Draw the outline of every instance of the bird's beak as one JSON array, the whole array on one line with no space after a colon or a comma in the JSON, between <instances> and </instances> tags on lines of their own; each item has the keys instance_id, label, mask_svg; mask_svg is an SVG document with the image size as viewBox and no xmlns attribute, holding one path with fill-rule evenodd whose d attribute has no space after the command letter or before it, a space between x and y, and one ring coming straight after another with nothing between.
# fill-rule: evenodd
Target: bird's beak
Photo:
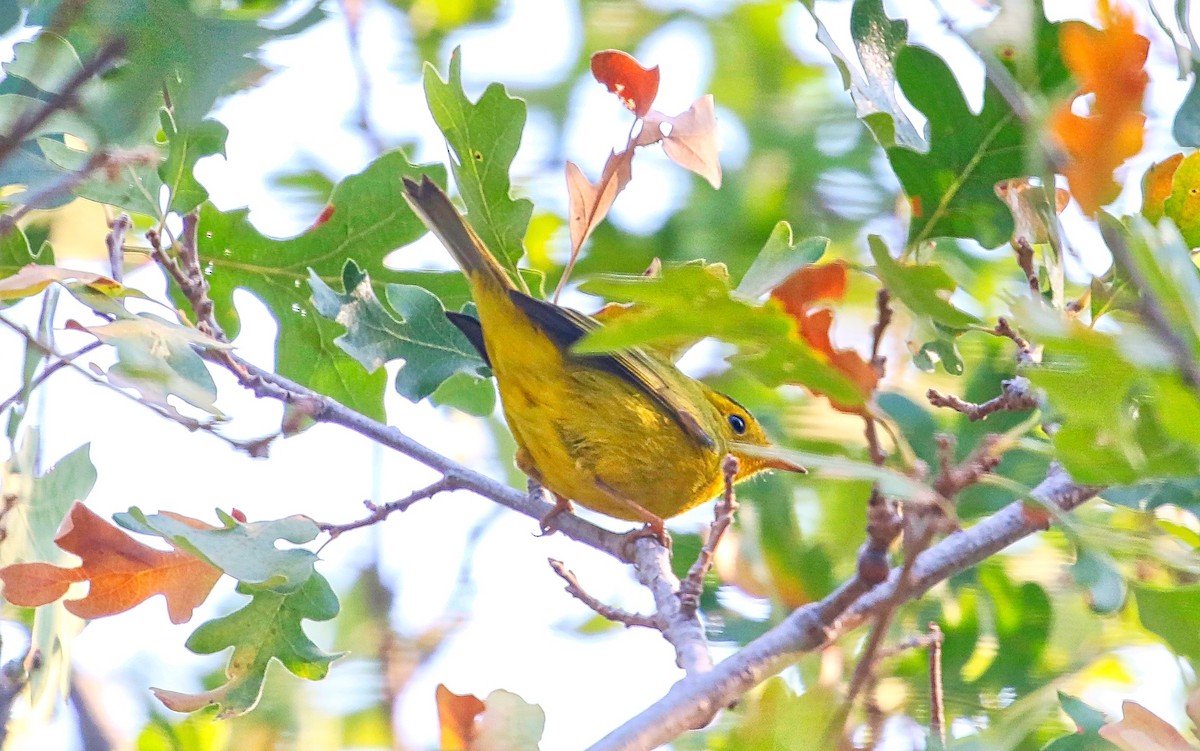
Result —
<instances>
[{"instance_id":1,"label":"bird's beak","mask_svg":"<svg viewBox=\"0 0 1200 751\"><path fill-rule=\"evenodd\" d=\"M808 470L804 467L800 465L779 457L773 457L771 458L765 458L761 460L765 468L792 472L802 474L807 474Z\"/></svg>"},{"instance_id":2,"label":"bird's beak","mask_svg":"<svg viewBox=\"0 0 1200 751\"><path fill-rule=\"evenodd\" d=\"M790 451L773 446L765 446L742 443L735 443L731 446L750 459L758 466L764 469L773 469L803 474L807 474L807 469L796 461L788 457Z\"/></svg>"}]
</instances>

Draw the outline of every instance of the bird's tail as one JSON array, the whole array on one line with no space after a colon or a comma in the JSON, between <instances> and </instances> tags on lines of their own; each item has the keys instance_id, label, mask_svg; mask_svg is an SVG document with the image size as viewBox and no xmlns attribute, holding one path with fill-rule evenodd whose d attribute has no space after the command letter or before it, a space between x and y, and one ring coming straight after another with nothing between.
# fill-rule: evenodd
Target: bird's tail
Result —
<instances>
[{"instance_id":1,"label":"bird's tail","mask_svg":"<svg viewBox=\"0 0 1200 751\"><path fill-rule=\"evenodd\" d=\"M513 282L500 264L450 201L446 193L426 175L419 183L406 177L403 181L406 199L413 210L428 228L437 236L469 278L473 285L480 284L492 289L515 289Z\"/></svg>"}]
</instances>

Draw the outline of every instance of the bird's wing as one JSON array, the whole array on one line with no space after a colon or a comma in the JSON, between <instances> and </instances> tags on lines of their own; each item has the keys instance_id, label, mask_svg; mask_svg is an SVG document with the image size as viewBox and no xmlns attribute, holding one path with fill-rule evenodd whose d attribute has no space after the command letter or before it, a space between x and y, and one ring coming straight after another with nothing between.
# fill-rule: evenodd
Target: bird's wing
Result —
<instances>
[{"instance_id":1,"label":"bird's wing","mask_svg":"<svg viewBox=\"0 0 1200 751\"><path fill-rule=\"evenodd\" d=\"M704 428L694 406L681 391L662 374L663 363L658 362L641 349L633 348L609 353L570 356L624 380L643 392L666 411L690 436L703 445L710 447L716 446L714 439ZM601 324L587 315L512 290L508 293L514 303L562 350L568 351L573 344Z\"/></svg>"},{"instance_id":2,"label":"bird's wing","mask_svg":"<svg viewBox=\"0 0 1200 751\"><path fill-rule=\"evenodd\" d=\"M445 311L445 317L462 332L469 342L475 349L487 366L491 368L491 362L486 348L481 325L478 319L471 315L452 311Z\"/></svg>"}]
</instances>

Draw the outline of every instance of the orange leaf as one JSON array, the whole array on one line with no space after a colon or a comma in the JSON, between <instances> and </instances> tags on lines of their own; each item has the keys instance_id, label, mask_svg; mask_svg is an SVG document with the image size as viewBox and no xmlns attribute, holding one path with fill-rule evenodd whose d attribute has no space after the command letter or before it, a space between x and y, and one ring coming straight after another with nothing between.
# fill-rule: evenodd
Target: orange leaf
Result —
<instances>
[{"instance_id":1,"label":"orange leaf","mask_svg":"<svg viewBox=\"0 0 1200 751\"><path fill-rule=\"evenodd\" d=\"M65 595L70 584L81 581L91 582L86 597L64 603L68 611L82 618L98 618L128 610L156 594L162 594L167 600L168 613L173 624L190 620L193 611L206 598L222 572L207 562L181 550L163 551L144 545L91 511L81 503L75 502L54 539L62 550L81 557L82 563L77 568L65 568L43 563L16 563L0 569L6 599L19 606L34 607L50 603ZM212 528L197 520L177 517L199 528Z\"/></svg>"},{"instance_id":2,"label":"orange leaf","mask_svg":"<svg viewBox=\"0 0 1200 751\"><path fill-rule=\"evenodd\" d=\"M671 126L670 132L663 136L663 148L669 158L677 164L705 178L714 189L719 189L723 180L719 159L719 143L713 99L712 95L703 95L686 111L674 117L669 116L657 111L652 111L646 115L646 123L661 132L661 124L665 123Z\"/></svg>"},{"instance_id":3,"label":"orange leaf","mask_svg":"<svg viewBox=\"0 0 1200 751\"><path fill-rule=\"evenodd\" d=\"M1050 116L1050 130L1058 137L1068 157L1064 171L1076 200L1087 214L1092 215L1103 205L1114 200L1121 190L1112 173L1126 160L1141 151L1146 118L1140 111L1148 78L1145 67L1150 41L1135 32L1133 17L1125 8L1110 5L1109 0L1098 0L1097 7L1101 25L1098 29L1082 22L1066 22L1059 34L1065 63L1080 84L1076 97L1091 94L1093 98L1088 116L1071 112L1074 97L1060 105Z\"/></svg>"},{"instance_id":4,"label":"orange leaf","mask_svg":"<svg viewBox=\"0 0 1200 751\"><path fill-rule=\"evenodd\" d=\"M843 261L835 261L830 263L805 266L794 273L776 287L771 293L771 297L779 301L787 312L798 320L804 316L807 309L820 300L840 300L846 293L848 265Z\"/></svg>"},{"instance_id":5,"label":"orange leaf","mask_svg":"<svg viewBox=\"0 0 1200 751\"><path fill-rule=\"evenodd\" d=\"M660 79L659 66L647 69L640 65L635 58L620 50L604 50L593 54L591 60L591 69L594 77L620 98L623 104L640 118L646 116L657 94Z\"/></svg>"},{"instance_id":6,"label":"orange leaf","mask_svg":"<svg viewBox=\"0 0 1200 751\"><path fill-rule=\"evenodd\" d=\"M436 686L436 697L441 735L441 751L465 751L469 749L477 731L476 726L476 718L485 711L486 707L483 701L472 695L457 695L447 689L443 683Z\"/></svg>"},{"instance_id":7,"label":"orange leaf","mask_svg":"<svg viewBox=\"0 0 1200 751\"><path fill-rule=\"evenodd\" d=\"M1176 729L1164 720L1135 702L1127 700L1122 704L1123 718L1116 722L1108 723L1099 729L1099 735L1123 751L1195 751Z\"/></svg>"},{"instance_id":8,"label":"orange leaf","mask_svg":"<svg viewBox=\"0 0 1200 751\"><path fill-rule=\"evenodd\" d=\"M874 366L853 349L838 349L832 344L830 332L833 322L833 312L827 308L812 309L814 304L823 300L839 300L845 297L848 265L841 260L830 263L806 266L794 273L772 291L771 295L797 323L799 335L815 350L825 355L832 366L852 381L868 402L878 383L879 374ZM840 411L855 414L863 414L866 408L865 404L854 406L840 404L831 400L831 404Z\"/></svg>"}]
</instances>

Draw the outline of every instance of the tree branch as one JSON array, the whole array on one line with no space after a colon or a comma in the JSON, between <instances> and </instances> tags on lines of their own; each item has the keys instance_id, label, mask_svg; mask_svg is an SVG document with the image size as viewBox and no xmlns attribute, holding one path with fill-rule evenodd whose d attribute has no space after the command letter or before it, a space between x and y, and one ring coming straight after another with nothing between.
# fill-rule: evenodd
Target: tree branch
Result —
<instances>
[{"instance_id":1,"label":"tree branch","mask_svg":"<svg viewBox=\"0 0 1200 751\"><path fill-rule=\"evenodd\" d=\"M621 623L628 627L639 626L657 629L661 630L662 625L659 618L655 615L650 616L639 613L633 613L605 604L585 591L579 583L577 578L573 572L566 568L562 561L551 558L547 560L555 573L567 583L566 591L596 613L608 620Z\"/></svg>"},{"instance_id":2,"label":"tree branch","mask_svg":"<svg viewBox=\"0 0 1200 751\"><path fill-rule=\"evenodd\" d=\"M419 443L396 428L376 421L336 401L230 353L205 350L198 353L207 360L231 371L260 398L272 398L301 409L314 420L342 426L369 439L414 459L446 475L453 474L458 487L469 490L536 520L543 518L553 509L554 505L468 468ZM577 516L565 514L556 519L556 528L566 536L609 554L624 562L631 563L635 560L623 536L597 526ZM638 540L659 548L663 546L645 540Z\"/></svg>"},{"instance_id":3,"label":"tree branch","mask_svg":"<svg viewBox=\"0 0 1200 751\"><path fill-rule=\"evenodd\" d=\"M704 726L718 711L767 678L779 672L807 652L813 651L855 628L887 606L900 584L899 570L883 584L870 590L859 578L852 579L824 599L794 611L784 621L706 673L683 678L663 698L590 747L590 751L648 751L675 738L687 730ZM948 577L982 561L1011 544L1046 527L1045 516L1027 513L1025 501L1016 501L964 531L953 533L915 558L906 599L914 599ZM1045 479L1030 492L1033 502L1052 506L1059 511L1070 511L1097 494L1102 488L1075 483L1059 465L1053 464Z\"/></svg>"},{"instance_id":4,"label":"tree branch","mask_svg":"<svg viewBox=\"0 0 1200 751\"><path fill-rule=\"evenodd\" d=\"M1197 361L1195 353L1173 327L1162 305L1137 264L1122 235L1101 222L1101 232L1117 266L1125 273L1131 284L1139 293L1139 308L1143 318L1169 351L1184 382L1200 394L1200 365Z\"/></svg>"},{"instance_id":5,"label":"tree branch","mask_svg":"<svg viewBox=\"0 0 1200 751\"><path fill-rule=\"evenodd\" d=\"M709 535L695 561L680 586L678 596L682 599L683 611L690 614L695 613L699 606L699 601L703 591L704 579L712 565L714 556L721 539L732 522L738 507L733 488L733 482L738 470L738 460L731 454L725 457L722 466L724 478L724 494L714 507L714 520L710 526Z\"/></svg>"},{"instance_id":6,"label":"tree branch","mask_svg":"<svg viewBox=\"0 0 1200 751\"><path fill-rule=\"evenodd\" d=\"M929 389L926 393L926 397L932 406L952 409L965 415L972 422L983 419L998 411L1022 411L1036 408L1040 405L1029 380L1023 376L1018 376L1003 381L1001 394L983 403L967 402L952 394L943 394L935 389Z\"/></svg>"}]
</instances>

